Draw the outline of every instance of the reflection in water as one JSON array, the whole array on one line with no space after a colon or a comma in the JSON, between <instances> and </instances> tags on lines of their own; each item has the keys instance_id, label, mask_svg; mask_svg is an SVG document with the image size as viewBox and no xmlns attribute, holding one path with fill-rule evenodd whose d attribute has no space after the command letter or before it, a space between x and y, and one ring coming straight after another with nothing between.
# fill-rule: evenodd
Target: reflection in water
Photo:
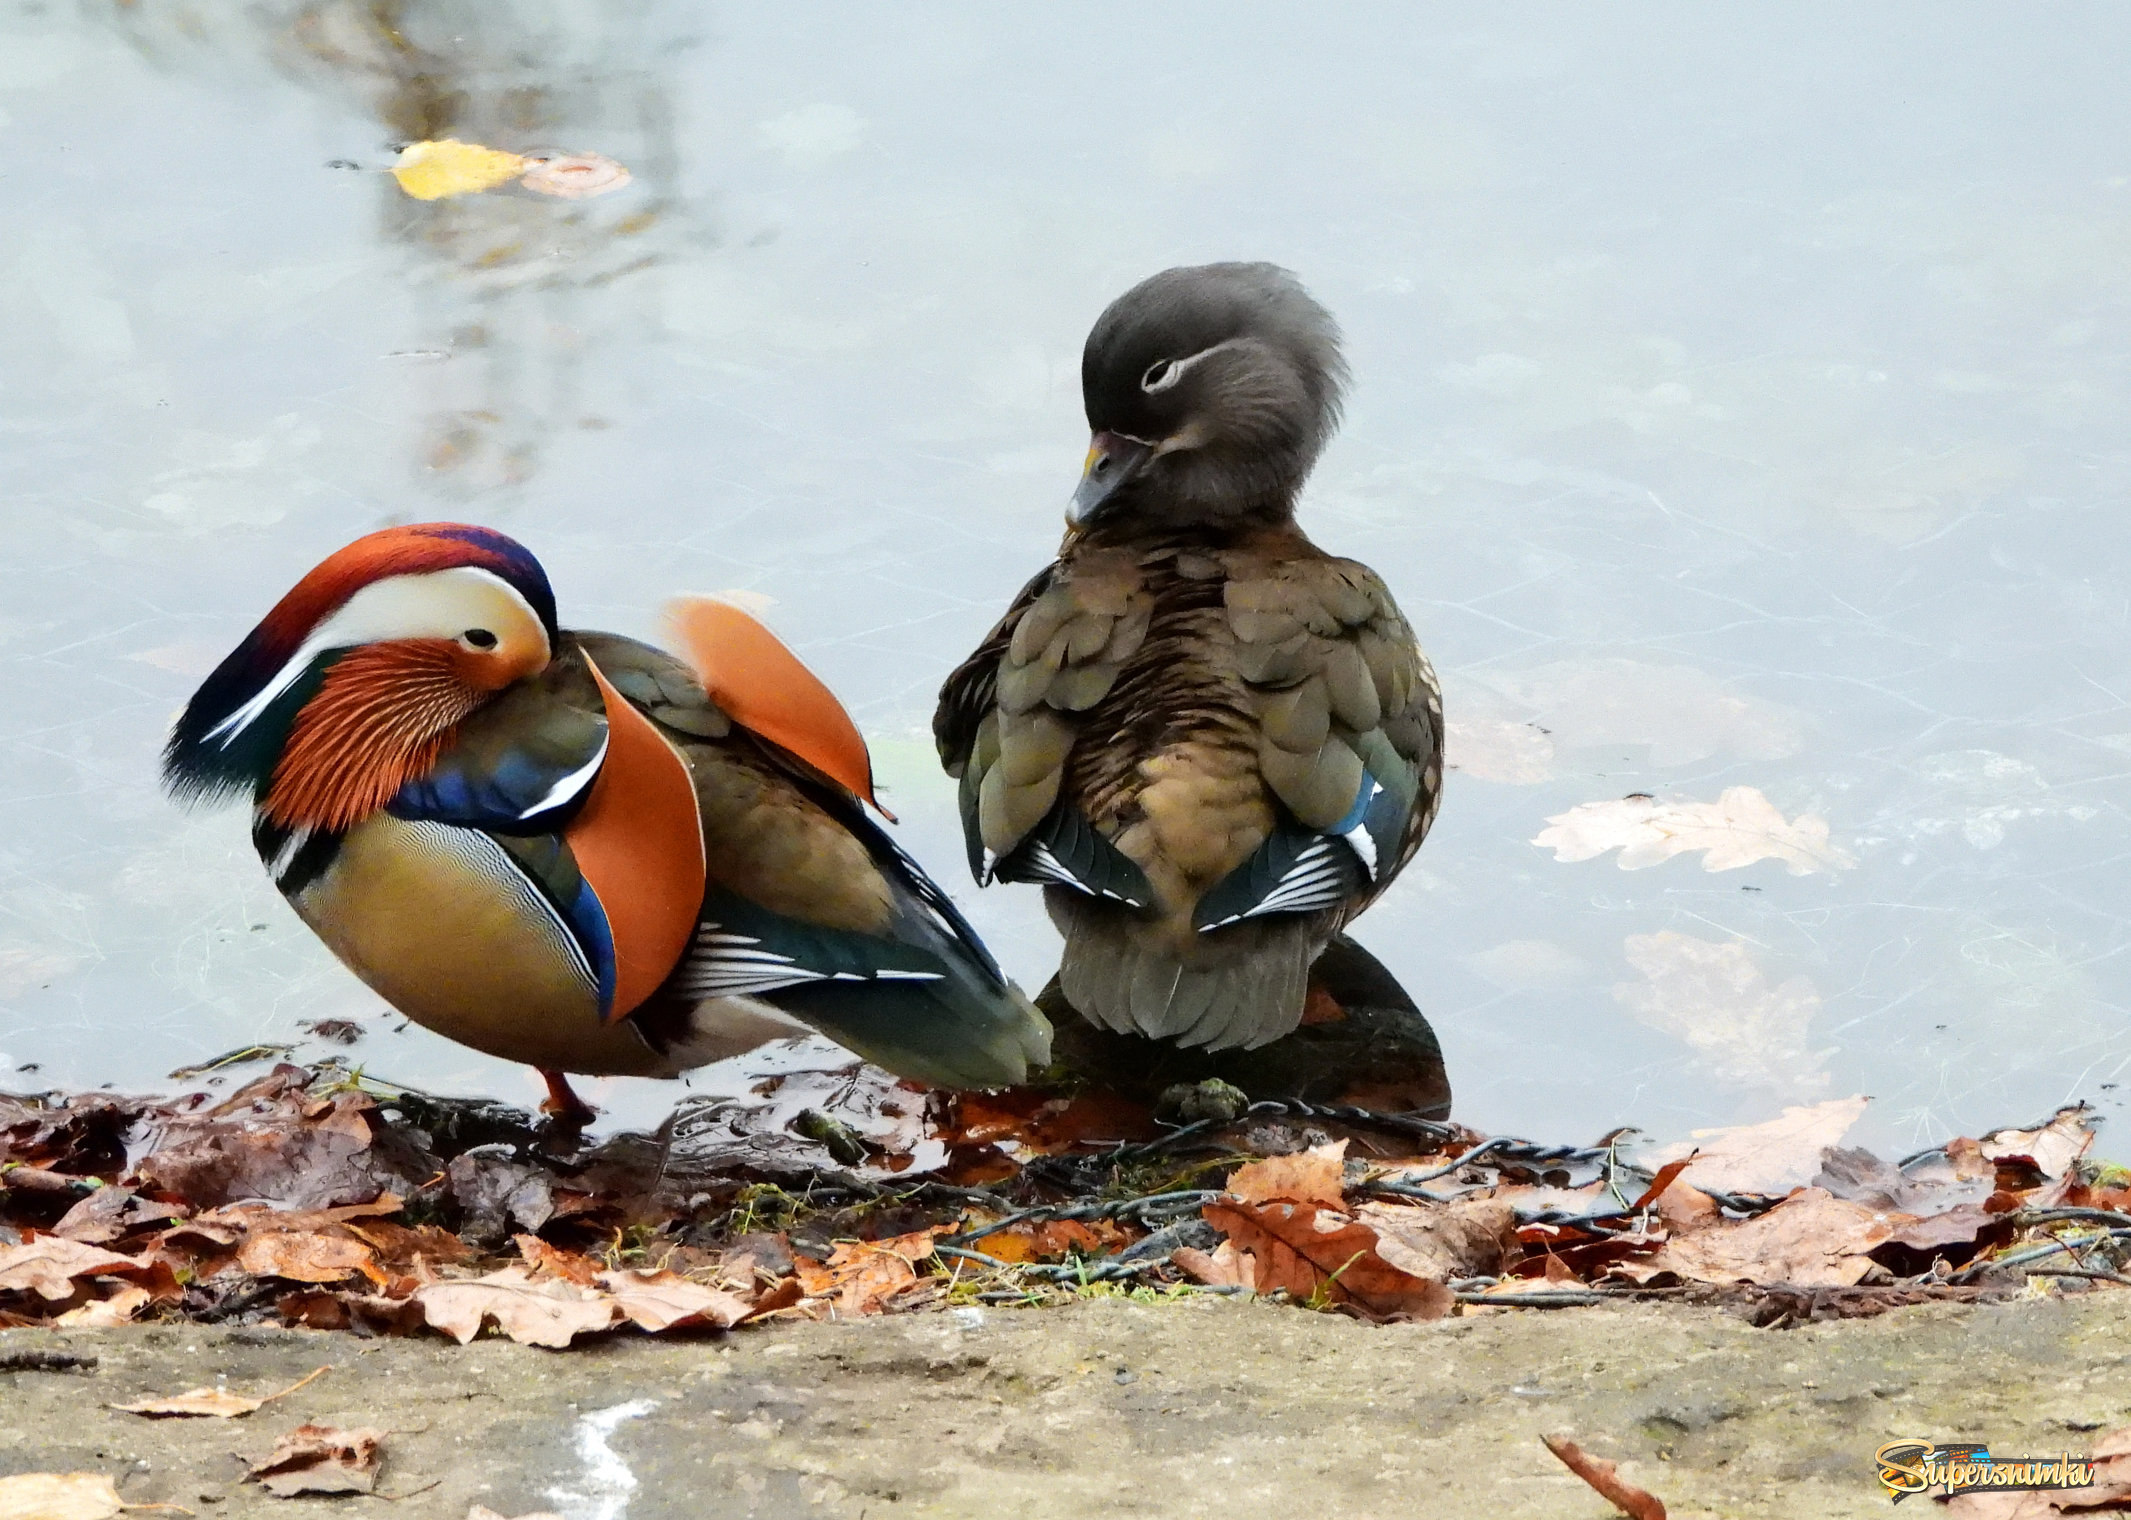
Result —
<instances>
[{"instance_id":1,"label":"reflection in water","mask_svg":"<svg viewBox=\"0 0 2131 1520\"><path fill-rule=\"evenodd\" d=\"M113 17L129 38L159 64L226 69L237 50L252 50L310 91L374 116L382 135L367 163L380 168L401 143L453 137L530 154L596 150L627 165L635 177L629 192L572 203L515 189L424 202L402 194L388 175L377 174L380 234L409 255L401 275L417 300L426 340L397 351L423 404L416 459L429 491L501 515L559 432L610 426L583 382L588 371L617 368L600 350L638 340L647 313L627 295L630 278L713 241L673 191L675 159L671 69L692 38L647 3L577 6L564 0L321 0L308 4L119 6Z\"/></svg>"},{"instance_id":2,"label":"reflection in water","mask_svg":"<svg viewBox=\"0 0 2131 1520\"><path fill-rule=\"evenodd\" d=\"M1347 935L1337 936L1312 968L1310 1011L1301 1028L1263 1047L1212 1052L1103 1029L1084 1019L1064 1000L1055 977L1037 1000L1055 1026L1054 1057L1064 1068L1152 1104L1177 1085L1224 1081L1253 1099L1290 1098L1314 1104L1344 1104L1438 1120L1450 1118L1452 1092L1437 1034L1407 992L1375 956ZM1208 1116L1187 1110L1178 1115L1187 1120Z\"/></svg>"},{"instance_id":3,"label":"reflection in water","mask_svg":"<svg viewBox=\"0 0 2131 1520\"><path fill-rule=\"evenodd\" d=\"M2074 1095L2117 1106L2131 1002L2131 713L2122 316L2131 297L2131 102L2116 76L2131 12L2092 10L2058 28L1913 0L1828 17L1663 3L1624 12L1354 5L1293 15L1232 7L771 6L438 4L107 3L0 10L0 111L21 144L0 209L0 839L0 1083L141 1084L246 1041L286 1042L325 1017L362 1025L352 1058L417 1086L530 1100L526 1079L394 1021L287 914L230 816L179 816L154 789L154 752L184 695L302 567L384 520L462 515L496 522L533 547L587 623L639 634L669 593L743 586L857 713L910 847L1031 989L1058 964L1040 904L956 878L957 811L924 732L939 682L1051 548L1081 449L1078 345L1104 301L1167 264L1244 256L1290 264L1343 322L1357 376L1347 422L1303 499L1311 537L1382 571L1444 676L1452 777L1429 847L1357 927L1442 1037L1464 1123L1555 1138L1634 1123L1663 1137L1870 1091L1858 1142L1895 1153L2039 1113ZM1828 826L1827 870L1563 854L1530 843L1572 810L1647 793L1666 808L1715 805L1737 787ZM381 174L392 143L443 133L504 148L599 150L636 171L628 191L575 204L510 190L419 206ZM676 1089L645 1083L588 1093L625 1122L656 1123Z\"/></svg>"}]
</instances>

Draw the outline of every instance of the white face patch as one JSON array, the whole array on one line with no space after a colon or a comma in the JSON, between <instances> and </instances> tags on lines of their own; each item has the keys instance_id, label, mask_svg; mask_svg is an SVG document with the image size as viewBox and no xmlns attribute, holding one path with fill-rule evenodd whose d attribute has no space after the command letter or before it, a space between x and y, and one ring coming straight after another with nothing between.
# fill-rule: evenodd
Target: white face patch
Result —
<instances>
[{"instance_id":1,"label":"white face patch","mask_svg":"<svg viewBox=\"0 0 2131 1520\"><path fill-rule=\"evenodd\" d=\"M514 587L492 572L474 567L455 567L447 570L390 577L362 588L311 632L299 649L254 696L214 726L205 737L226 748L302 675L321 653L376 642L407 639L456 639L472 628L488 629L502 640L535 638L545 651L546 633L537 614Z\"/></svg>"}]
</instances>

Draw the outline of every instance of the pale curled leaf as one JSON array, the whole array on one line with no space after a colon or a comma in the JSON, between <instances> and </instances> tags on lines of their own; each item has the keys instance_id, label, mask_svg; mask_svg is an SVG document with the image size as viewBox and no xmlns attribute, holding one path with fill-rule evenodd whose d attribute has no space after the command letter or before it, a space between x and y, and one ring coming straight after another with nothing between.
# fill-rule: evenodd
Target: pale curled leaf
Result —
<instances>
[{"instance_id":1,"label":"pale curled leaf","mask_svg":"<svg viewBox=\"0 0 2131 1520\"><path fill-rule=\"evenodd\" d=\"M1297 1153L1256 1160L1237 1167L1224 1188L1232 1196L1253 1204L1282 1199L1300 1203L1319 1203L1336 1208L1342 1206L1344 1158L1348 1142L1343 1139Z\"/></svg>"},{"instance_id":2,"label":"pale curled leaf","mask_svg":"<svg viewBox=\"0 0 2131 1520\"><path fill-rule=\"evenodd\" d=\"M1652 1151L1644 1160L1661 1164L1693 1153L1693 1159L1680 1177L1690 1186L1712 1192L1779 1195L1810 1183L1820 1170L1824 1151L1837 1144L1862 1115L1870 1099L1860 1095L1811 1105L1786 1108L1778 1118L1756 1125L1692 1131L1693 1140Z\"/></svg>"},{"instance_id":3,"label":"pale curled leaf","mask_svg":"<svg viewBox=\"0 0 2131 1520\"><path fill-rule=\"evenodd\" d=\"M1377 1203L1363 1203L1355 1210L1357 1219L1377 1233L1376 1253L1388 1264L1414 1277L1440 1282L1451 1278L1499 1274L1513 1253L1516 1236L1516 1213L1511 1203L1491 1198L1461 1201L1445 1205Z\"/></svg>"},{"instance_id":4,"label":"pale curled leaf","mask_svg":"<svg viewBox=\"0 0 2131 1520\"><path fill-rule=\"evenodd\" d=\"M247 1476L281 1498L303 1493L373 1493L382 1461L381 1445L386 1432L371 1427L343 1429L306 1423L283 1437L267 1460L249 1469Z\"/></svg>"},{"instance_id":5,"label":"pale curled leaf","mask_svg":"<svg viewBox=\"0 0 2131 1520\"><path fill-rule=\"evenodd\" d=\"M199 1387L164 1398L110 1406L119 1411L154 1417L207 1417L227 1419L249 1414L261 1407L265 1400L235 1394L224 1388Z\"/></svg>"},{"instance_id":6,"label":"pale curled leaf","mask_svg":"<svg viewBox=\"0 0 2131 1520\"><path fill-rule=\"evenodd\" d=\"M77 1306L58 1316L54 1323L67 1328L111 1328L130 1323L151 1300L149 1290L136 1285L125 1285L107 1297Z\"/></svg>"},{"instance_id":7,"label":"pale curled leaf","mask_svg":"<svg viewBox=\"0 0 2131 1520\"><path fill-rule=\"evenodd\" d=\"M1614 1463L1588 1454L1574 1441L1564 1436L1545 1436L1541 1438L1549 1451L1575 1474L1631 1520L1667 1520L1666 1506L1653 1495L1621 1478Z\"/></svg>"},{"instance_id":8,"label":"pale curled leaf","mask_svg":"<svg viewBox=\"0 0 2131 1520\"><path fill-rule=\"evenodd\" d=\"M596 153L579 153L534 160L519 182L526 188L543 194L570 199L588 198L622 189L632 182L631 172L615 160Z\"/></svg>"},{"instance_id":9,"label":"pale curled leaf","mask_svg":"<svg viewBox=\"0 0 2131 1520\"><path fill-rule=\"evenodd\" d=\"M1868 1253L1916 1221L1916 1216L1880 1210L1833 1197L1822 1189L1806 1187L1758 1218L1700 1230L1672 1239L1654 1255L1638 1262L1616 1264L1616 1273L1645 1281L1663 1272L1708 1283L1748 1282L1805 1287L1848 1287L1859 1282L1872 1265Z\"/></svg>"},{"instance_id":10,"label":"pale curled leaf","mask_svg":"<svg viewBox=\"0 0 2131 1520\"><path fill-rule=\"evenodd\" d=\"M1987 1135L1978 1143L1982 1155L1993 1161L2026 1160L2045 1176L2053 1179L2063 1177L2074 1161L2085 1154L2094 1139L2092 1111L2082 1104L2060 1110L2046 1126L2033 1130L2003 1130Z\"/></svg>"},{"instance_id":11,"label":"pale curled leaf","mask_svg":"<svg viewBox=\"0 0 2131 1520\"><path fill-rule=\"evenodd\" d=\"M1804 813L1788 822L1756 787L1729 787L1717 802L1665 801L1642 796L1581 804L1548 820L1549 824L1532 842L1554 850L1557 862L1580 862L1618 848L1620 869L1628 870L1654 866L1682 853L1702 851L1704 869L1712 872L1739 868L1763 859L1779 859L1793 876L1854 866L1856 858L1830 842L1827 820Z\"/></svg>"},{"instance_id":12,"label":"pale curled leaf","mask_svg":"<svg viewBox=\"0 0 2131 1520\"><path fill-rule=\"evenodd\" d=\"M101 1473L75 1472L71 1473L29 1473L0 1478L0 1520L105 1520L120 1513L123 1505L112 1479Z\"/></svg>"},{"instance_id":13,"label":"pale curled leaf","mask_svg":"<svg viewBox=\"0 0 2131 1520\"><path fill-rule=\"evenodd\" d=\"M749 1316L752 1305L733 1294L696 1283L667 1270L618 1270L599 1273L598 1284L611 1294L621 1313L643 1330L654 1333L676 1328L704 1327L729 1328Z\"/></svg>"},{"instance_id":14,"label":"pale curled leaf","mask_svg":"<svg viewBox=\"0 0 2131 1520\"><path fill-rule=\"evenodd\" d=\"M115 1410L153 1417L207 1417L227 1419L250 1414L266 1404L296 1391L331 1369L323 1365L291 1385L258 1397L235 1394L224 1388L194 1388L169 1397L110 1406Z\"/></svg>"},{"instance_id":15,"label":"pale curled leaf","mask_svg":"<svg viewBox=\"0 0 2131 1520\"><path fill-rule=\"evenodd\" d=\"M1766 1089L1795 1100L1820 1097L1832 1083L1827 1064L1832 1048L1813 1049L1812 1029L1822 1010L1822 998L1808 977L1794 976L1773 984L1747 944L1739 940L1713 941L1669 930L1625 937L1623 955L1643 980L1615 984L1613 995L1643 1023L1686 1042L1708 1074L1726 1085Z\"/></svg>"},{"instance_id":16,"label":"pale curled leaf","mask_svg":"<svg viewBox=\"0 0 2131 1520\"><path fill-rule=\"evenodd\" d=\"M1240 1288L1254 1294L1258 1289L1257 1260L1248 1252L1238 1250L1233 1241L1223 1239L1211 1253L1191 1247L1180 1247L1171 1252L1170 1261L1195 1281L1207 1286Z\"/></svg>"},{"instance_id":17,"label":"pale curled leaf","mask_svg":"<svg viewBox=\"0 0 2131 1520\"><path fill-rule=\"evenodd\" d=\"M465 1345L478 1335L484 1322L492 1319L507 1336L520 1343L559 1348L567 1347L576 1335L609 1329L622 1314L615 1300L560 1279L531 1279L522 1268L510 1267L478 1278L440 1281L423 1286L412 1295L428 1323Z\"/></svg>"},{"instance_id":18,"label":"pale curled leaf","mask_svg":"<svg viewBox=\"0 0 2131 1520\"><path fill-rule=\"evenodd\" d=\"M426 201L487 190L525 174L530 161L521 156L454 139L414 142L403 148L391 170L402 190L412 198Z\"/></svg>"}]
</instances>

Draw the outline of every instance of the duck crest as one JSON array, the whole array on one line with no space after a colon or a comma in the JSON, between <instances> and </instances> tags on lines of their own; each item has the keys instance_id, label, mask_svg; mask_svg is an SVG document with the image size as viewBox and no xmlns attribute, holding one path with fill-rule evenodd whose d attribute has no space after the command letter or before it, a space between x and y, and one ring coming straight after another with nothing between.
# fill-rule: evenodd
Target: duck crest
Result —
<instances>
[{"instance_id":1,"label":"duck crest","mask_svg":"<svg viewBox=\"0 0 2131 1520\"><path fill-rule=\"evenodd\" d=\"M408 782L429 771L458 723L484 698L458 678L455 646L445 640L410 640L357 648L338 657L326 670L318 690L297 713L260 805L265 816L278 826L339 832L379 810Z\"/></svg>"}]
</instances>

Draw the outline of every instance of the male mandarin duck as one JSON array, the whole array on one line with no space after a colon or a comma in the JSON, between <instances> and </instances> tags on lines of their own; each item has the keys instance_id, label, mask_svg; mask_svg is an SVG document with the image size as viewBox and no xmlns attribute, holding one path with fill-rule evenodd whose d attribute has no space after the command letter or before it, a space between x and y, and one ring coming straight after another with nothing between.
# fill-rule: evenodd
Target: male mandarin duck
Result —
<instances>
[{"instance_id":1,"label":"male mandarin duck","mask_svg":"<svg viewBox=\"0 0 2131 1520\"><path fill-rule=\"evenodd\" d=\"M1346 375L1335 322L1287 271L1263 263L1171 268L1135 286L1103 312L1084 346L1081 383L1093 437L1062 548L943 687L934 727L945 768L960 779L965 835L977 879L1039 883L1066 942L1059 977L1065 1001L1099 1027L1187 1046L1258 1047L1338 1010L1326 987L1311 987L1312 962L1413 856L1436 814L1443 770L1439 685L1410 628L1375 571L1317 548L1295 524L1296 494L1337 422Z\"/></svg>"},{"instance_id":2,"label":"male mandarin duck","mask_svg":"<svg viewBox=\"0 0 2131 1520\"><path fill-rule=\"evenodd\" d=\"M984 1088L1013 1084L1048 1057L1049 1026L1001 971L947 896L864 813L873 796L866 745L838 701L767 629L736 607L705 599L677 602L671 614L688 662L619 635L560 630L548 578L530 552L506 536L477 526L429 524L373 532L332 555L302 579L200 687L176 725L164 755L165 785L183 799L250 796L257 853L296 912L358 977L413 1021L475 1048L541 1069L554 1110L584 1116L562 1073L670 1076L776 1039L817 1031L903 1076L938 1085Z\"/></svg>"}]
</instances>

